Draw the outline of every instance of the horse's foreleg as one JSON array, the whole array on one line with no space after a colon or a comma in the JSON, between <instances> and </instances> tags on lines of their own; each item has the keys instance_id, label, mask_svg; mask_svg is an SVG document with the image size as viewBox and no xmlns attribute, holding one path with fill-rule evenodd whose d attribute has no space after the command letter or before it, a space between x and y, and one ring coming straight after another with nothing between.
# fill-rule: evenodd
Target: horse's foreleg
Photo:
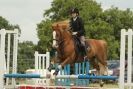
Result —
<instances>
[{"instance_id":1,"label":"horse's foreleg","mask_svg":"<svg viewBox=\"0 0 133 89\"><path fill-rule=\"evenodd\" d=\"M53 75L57 75L60 69L62 69L67 63L68 65L68 63L70 59L69 57L64 60L66 61L64 61L59 65L58 66L55 70L55 73L54 71Z\"/></svg>"},{"instance_id":2,"label":"horse's foreleg","mask_svg":"<svg viewBox=\"0 0 133 89\"><path fill-rule=\"evenodd\" d=\"M49 67L47 69L50 73L51 71L54 67L55 62L53 61L55 60L51 61Z\"/></svg>"},{"instance_id":3,"label":"horse's foreleg","mask_svg":"<svg viewBox=\"0 0 133 89\"><path fill-rule=\"evenodd\" d=\"M50 73L53 67L53 64L50 64L47 70L48 70Z\"/></svg>"},{"instance_id":4,"label":"horse's foreleg","mask_svg":"<svg viewBox=\"0 0 133 89\"><path fill-rule=\"evenodd\" d=\"M46 71L46 76L49 78L51 74L51 70L52 70L54 66L51 62L50 64Z\"/></svg>"}]
</instances>

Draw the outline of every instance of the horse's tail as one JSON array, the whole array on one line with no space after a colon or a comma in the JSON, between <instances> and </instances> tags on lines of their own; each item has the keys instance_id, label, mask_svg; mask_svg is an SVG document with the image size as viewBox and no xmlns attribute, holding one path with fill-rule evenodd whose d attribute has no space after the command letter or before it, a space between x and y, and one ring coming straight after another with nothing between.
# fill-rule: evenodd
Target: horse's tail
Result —
<instances>
[{"instance_id":1,"label":"horse's tail","mask_svg":"<svg viewBox=\"0 0 133 89\"><path fill-rule=\"evenodd\" d=\"M100 42L102 49L102 55L101 53L102 57L102 61L100 60L103 65L107 66L107 57L108 53L107 42L103 40L100 40Z\"/></svg>"},{"instance_id":2,"label":"horse's tail","mask_svg":"<svg viewBox=\"0 0 133 89\"><path fill-rule=\"evenodd\" d=\"M108 55L108 46L106 41L103 41L103 44L104 48L103 46L104 50L104 60L107 61Z\"/></svg>"},{"instance_id":3,"label":"horse's tail","mask_svg":"<svg viewBox=\"0 0 133 89\"><path fill-rule=\"evenodd\" d=\"M107 57L108 55L108 45L106 41L104 41L105 51Z\"/></svg>"}]
</instances>

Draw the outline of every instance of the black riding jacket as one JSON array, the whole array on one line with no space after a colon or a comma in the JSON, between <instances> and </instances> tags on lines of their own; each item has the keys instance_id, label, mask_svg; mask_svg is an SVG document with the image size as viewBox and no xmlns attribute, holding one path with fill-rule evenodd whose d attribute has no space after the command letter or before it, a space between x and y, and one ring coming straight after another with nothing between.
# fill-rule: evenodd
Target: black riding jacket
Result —
<instances>
[{"instance_id":1,"label":"black riding jacket","mask_svg":"<svg viewBox=\"0 0 133 89\"><path fill-rule=\"evenodd\" d=\"M80 36L84 36L85 34L84 24L81 18L79 17L78 16L74 22L73 18L70 19L70 26L73 32L77 32L77 35Z\"/></svg>"}]
</instances>

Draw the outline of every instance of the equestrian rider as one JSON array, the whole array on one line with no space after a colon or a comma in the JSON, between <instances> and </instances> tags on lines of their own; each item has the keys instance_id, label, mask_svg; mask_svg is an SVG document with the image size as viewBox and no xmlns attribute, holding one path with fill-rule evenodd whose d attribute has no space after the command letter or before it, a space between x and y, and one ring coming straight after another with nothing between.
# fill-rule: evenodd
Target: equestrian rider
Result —
<instances>
[{"instance_id":1,"label":"equestrian rider","mask_svg":"<svg viewBox=\"0 0 133 89\"><path fill-rule=\"evenodd\" d=\"M79 17L79 10L76 8L72 8L70 12L71 17L70 20L70 26L72 30L72 35L77 35L80 40L80 41L82 45L83 51L85 52L84 55L86 55L86 51L85 42L85 32L84 25L83 21L81 17Z\"/></svg>"}]
</instances>

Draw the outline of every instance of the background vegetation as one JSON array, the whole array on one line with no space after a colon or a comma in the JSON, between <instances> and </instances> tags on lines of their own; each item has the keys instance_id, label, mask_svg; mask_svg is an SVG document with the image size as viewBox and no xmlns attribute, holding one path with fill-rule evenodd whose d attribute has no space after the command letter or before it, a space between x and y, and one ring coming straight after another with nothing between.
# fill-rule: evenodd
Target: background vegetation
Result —
<instances>
[{"instance_id":1,"label":"background vegetation","mask_svg":"<svg viewBox=\"0 0 133 89\"><path fill-rule=\"evenodd\" d=\"M108 59L119 59L120 47L120 30L124 28L126 29L131 28L133 28L133 12L129 9L128 8L125 10L120 10L119 8L115 7L112 6L110 9L104 10L101 8L101 4L100 4L93 0L53 0L53 1L51 4L51 8L50 8L42 13L44 18L37 24L37 33L39 40L38 44L36 45L29 41L24 42L20 43L19 41L18 56L18 62L19 66L18 68L19 72L23 72L24 71L28 68L34 68L34 54L35 50L39 51L41 53L45 53L46 51L50 51L52 56L54 56L54 51L51 46L52 42L52 30L51 25L53 22L69 19L69 10L73 7L77 7L80 11L80 15L83 19L85 24L86 36L86 38L97 39L102 39L107 41L108 45ZM18 28L20 33L21 33L21 28L20 30L19 25L13 25L9 23L6 19L1 16L0 17L0 29L4 28L10 30L8 29L13 30L14 28Z\"/></svg>"},{"instance_id":2,"label":"background vegetation","mask_svg":"<svg viewBox=\"0 0 133 89\"><path fill-rule=\"evenodd\" d=\"M53 22L69 19L69 12L70 8L75 7L77 7L80 11L80 15L83 19L85 24L86 36L87 38L98 39L102 39L107 41L108 45L108 58L111 59L117 59L119 58L120 34L120 30L124 28L126 29L131 28L133 28L133 12L129 9L128 8L125 10L120 10L116 7L113 7L113 5L110 9L104 10L102 9L100 4L93 0L54 0L53 1L51 5L52 5L52 7L44 12L43 17L44 15L44 19L38 24L37 25L37 31L39 39L40 39L38 45L38 50L42 52L45 52L46 50L47 49L51 51L52 37L51 33L52 33L51 25Z\"/></svg>"}]
</instances>

